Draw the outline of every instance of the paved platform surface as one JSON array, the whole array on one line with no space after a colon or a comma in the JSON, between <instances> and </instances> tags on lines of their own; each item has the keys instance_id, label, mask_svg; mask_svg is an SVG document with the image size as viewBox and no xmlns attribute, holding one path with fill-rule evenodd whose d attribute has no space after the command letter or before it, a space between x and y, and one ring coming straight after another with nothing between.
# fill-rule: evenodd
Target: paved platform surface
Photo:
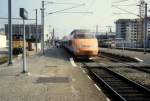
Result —
<instances>
[{"instance_id":1,"label":"paved platform surface","mask_svg":"<svg viewBox=\"0 0 150 101\"><path fill-rule=\"evenodd\" d=\"M94 82L88 78L86 74L82 72L82 69L78 67L73 67L70 62L69 58L70 57L66 55L65 51L61 49L52 48L48 50L47 49L45 57L38 54L39 55L31 54L27 59L27 63L28 70L30 73L29 75L25 74L20 74L22 65L21 67L22 62L21 59L17 59L14 61L14 65L8 67L7 64L0 65L0 101L106 101L106 99L105 95L94 86Z\"/></svg>"},{"instance_id":2,"label":"paved platform surface","mask_svg":"<svg viewBox=\"0 0 150 101\"><path fill-rule=\"evenodd\" d=\"M137 58L144 61L145 63L150 64L150 53L143 54L145 53L141 52L134 51L124 50L114 49L106 48L100 48L100 51L105 52L116 54L127 56L134 58Z\"/></svg>"}]
</instances>

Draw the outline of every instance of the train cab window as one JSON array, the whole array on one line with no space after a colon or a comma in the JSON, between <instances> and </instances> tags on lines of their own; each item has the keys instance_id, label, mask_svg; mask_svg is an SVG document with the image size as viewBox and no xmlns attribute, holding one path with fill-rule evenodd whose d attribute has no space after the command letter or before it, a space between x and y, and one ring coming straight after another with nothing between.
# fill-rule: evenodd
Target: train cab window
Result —
<instances>
[{"instance_id":1,"label":"train cab window","mask_svg":"<svg viewBox=\"0 0 150 101\"><path fill-rule=\"evenodd\" d=\"M78 39L76 38L82 39L95 38L95 35L91 34L76 34L75 33L74 38Z\"/></svg>"}]
</instances>

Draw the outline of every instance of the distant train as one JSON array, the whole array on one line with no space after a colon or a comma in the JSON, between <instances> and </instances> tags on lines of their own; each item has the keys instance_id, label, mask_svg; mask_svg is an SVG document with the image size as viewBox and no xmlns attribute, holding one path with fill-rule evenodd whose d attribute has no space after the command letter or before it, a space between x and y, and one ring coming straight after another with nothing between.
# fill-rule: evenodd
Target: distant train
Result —
<instances>
[{"instance_id":1,"label":"distant train","mask_svg":"<svg viewBox=\"0 0 150 101\"><path fill-rule=\"evenodd\" d=\"M99 42L98 40L99 46L99 47L108 48L116 48L116 44L115 41L109 40L100 40Z\"/></svg>"},{"instance_id":2,"label":"distant train","mask_svg":"<svg viewBox=\"0 0 150 101\"><path fill-rule=\"evenodd\" d=\"M12 48L13 46L13 54L17 55L21 53L23 53L23 36L21 35L13 35Z\"/></svg>"},{"instance_id":3,"label":"distant train","mask_svg":"<svg viewBox=\"0 0 150 101\"><path fill-rule=\"evenodd\" d=\"M80 57L84 56L88 57L97 56L98 54L99 49L98 46L98 41L95 36L94 34L90 33L90 31L88 30L82 29L79 29L72 31L70 35L71 36L65 37L63 38L61 43L63 47L67 48L70 52L72 52L75 56Z\"/></svg>"},{"instance_id":4,"label":"distant train","mask_svg":"<svg viewBox=\"0 0 150 101\"><path fill-rule=\"evenodd\" d=\"M17 55L21 53L23 53L23 41L18 40L14 40L12 45L13 47L13 54Z\"/></svg>"},{"instance_id":5,"label":"distant train","mask_svg":"<svg viewBox=\"0 0 150 101\"><path fill-rule=\"evenodd\" d=\"M23 52L23 43L24 45L23 40L23 35L13 35L13 39L12 43L13 53L15 55L22 54ZM28 48L29 47L26 41L26 46L24 47Z\"/></svg>"}]
</instances>

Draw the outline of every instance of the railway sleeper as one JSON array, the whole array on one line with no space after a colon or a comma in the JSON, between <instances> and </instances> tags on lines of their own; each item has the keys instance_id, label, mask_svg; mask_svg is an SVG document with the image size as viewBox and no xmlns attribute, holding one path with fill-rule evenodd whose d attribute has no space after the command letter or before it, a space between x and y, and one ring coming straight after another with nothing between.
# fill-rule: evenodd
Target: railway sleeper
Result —
<instances>
[{"instance_id":1,"label":"railway sleeper","mask_svg":"<svg viewBox=\"0 0 150 101\"><path fill-rule=\"evenodd\" d=\"M126 99L128 100L126 101L150 101L149 97L145 96L141 96L133 95L135 96L131 95L121 95Z\"/></svg>"},{"instance_id":2,"label":"railway sleeper","mask_svg":"<svg viewBox=\"0 0 150 101\"><path fill-rule=\"evenodd\" d=\"M121 89L119 90L124 89L132 89L133 90L133 87L125 86L120 86L116 87L116 89ZM139 90L135 89L134 90L138 91Z\"/></svg>"},{"instance_id":3,"label":"railway sleeper","mask_svg":"<svg viewBox=\"0 0 150 101\"><path fill-rule=\"evenodd\" d=\"M105 79L105 82L119 82L117 83L123 82L121 80L117 79L107 79L109 80Z\"/></svg>"},{"instance_id":4,"label":"railway sleeper","mask_svg":"<svg viewBox=\"0 0 150 101\"><path fill-rule=\"evenodd\" d=\"M117 86L126 87L132 87L132 88L134 87L130 86L127 84L123 82L106 82L109 84L114 87L114 86L119 87Z\"/></svg>"},{"instance_id":5,"label":"railway sleeper","mask_svg":"<svg viewBox=\"0 0 150 101\"><path fill-rule=\"evenodd\" d=\"M128 90L125 90L121 89L123 90L116 90L118 93L123 94L130 94L128 93L133 94L134 93L138 94L142 94L144 93L140 93L139 91Z\"/></svg>"},{"instance_id":6,"label":"railway sleeper","mask_svg":"<svg viewBox=\"0 0 150 101\"><path fill-rule=\"evenodd\" d=\"M144 94L140 93L121 93L122 96L133 97L148 97ZM118 91L118 93L119 93L119 92Z\"/></svg>"},{"instance_id":7,"label":"railway sleeper","mask_svg":"<svg viewBox=\"0 0 150 101\"><path fill-rule=\"evenodd\" d=\"M100 83L104 84L103 86L107 89L111 90L112 93L113 91L113 95L120 99L122 99L122 101L150 101L150 95L149 97L150 92L149 94L150 91L142 86L136 83L135 83L128 79L108 69L104 67L103 69L105 70L99 69L89 69L88 67L88 69L95 78L96 76L96 80ZM105 78L103 77L108 77L120 79L123 82L109 82L105 81ZM120 89L120 95L117 91L118 87L121 88L128 88L126 89L127 90L123 89L128 92L125 92L123 94L122 96L121 93L122 92ZM133 96L135 94L137 94L136 93L141 95L137 96L139 95L136 96ZM132 94L133 92L133 95L131 96L128 96L128 94ZM131 91L129 92L128 91L128 89L131 89ZM132 91L133 90L135 90L135 92ZM108 78L107 80L109 80ZM137 99L138 98L140 99Z\"/></svg>"}]
</instances>

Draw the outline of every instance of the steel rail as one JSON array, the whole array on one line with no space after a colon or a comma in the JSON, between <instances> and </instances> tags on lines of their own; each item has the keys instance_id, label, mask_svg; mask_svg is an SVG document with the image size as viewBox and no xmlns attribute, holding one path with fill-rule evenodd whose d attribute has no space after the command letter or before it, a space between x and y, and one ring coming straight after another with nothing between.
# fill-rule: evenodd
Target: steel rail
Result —
<instances>
[{"instance_id":1,"label":"steel rail","mask_svg":"<svg viewBox=\"0 0 150 101\"><path fill-rule=\"evenodd\" d=\"M124 77L119 74L116 73L105 67L98 68L98 67L93 68L89 66L85 65L89 71L92 76L94 76L97 80L97 81L102 83L105 88L113 93L114 96L115 94L116 99L120 101L150 101L150 90L147 88L128 79ZM119 83L123 85L123 87L129 88L131 89L120 88L125 90L123 91L124 90L120 91L122 90L119 91L119 87L121 87L121 85L117 88L118 87L112 84L116 84L114 83ZM104 72L107 72L102 75L101 75L93 70L93 69L97 69L95 70L100 71L101 68ZM109 81L110 79L110 83ZM138 92L135 92L136 91Z\"/></svg>"},{"instance_id":2,"label":"steel rail","mask_svg":"<svg viewBox=\"0 0 150 101\"><path fill-rule=\"evenodd\" d=\"M130 68L135 69L139 71L145 72L146 73L150 73L150 67L146 67L148 66L144 67L144 66L138 67L132 64L127 63L123 63L127 65L126 69L127 68ZM122 62L128 61L129 63L129 60L127 59L122 59L124 58L121 59L120 57L118 58L112 55L111 56L109 55L102 54L104 55L101 54L102 57L107 58L113 61L118 62ZM123 60L124 60L125 61L123 61Z\"/></svg>"}]
</instances>

